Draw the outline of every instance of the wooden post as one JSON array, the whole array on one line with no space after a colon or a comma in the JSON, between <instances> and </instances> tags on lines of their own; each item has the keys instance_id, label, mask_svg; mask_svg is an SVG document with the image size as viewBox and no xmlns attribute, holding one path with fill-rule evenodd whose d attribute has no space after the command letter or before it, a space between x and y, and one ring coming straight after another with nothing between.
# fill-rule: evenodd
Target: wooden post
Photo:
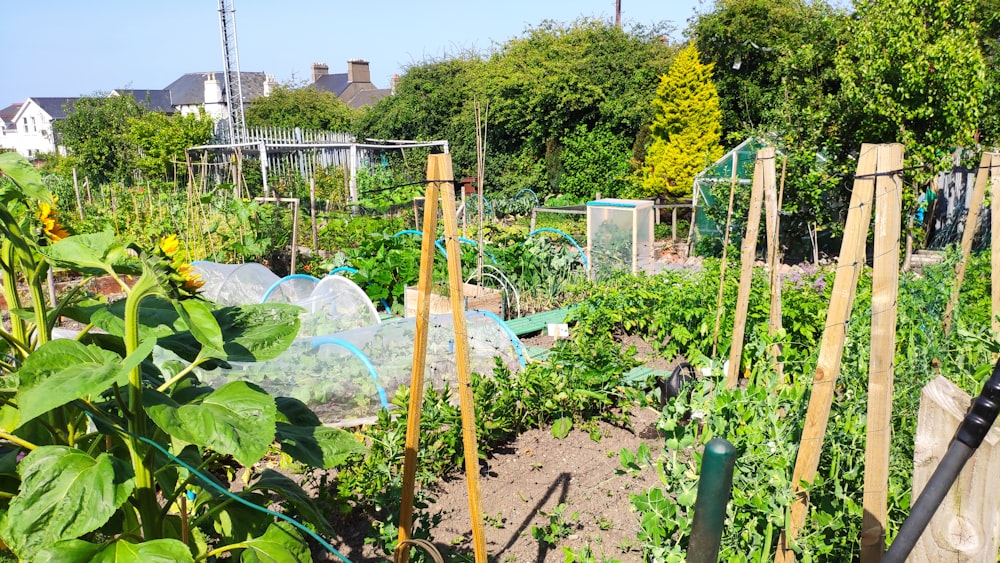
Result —
<instances>
[{"instance_id":1,"label":"wooden post","mask_svg":"<svg viewBox=\"0 0 1000 563\"><path fill-rule=\"evenodd\" d=\"M537 208L532 208L530 220L529 225L529 232L533 232L535 230L536 226L537 212Z\"/></svg>"},{"instance_id":2,"label":"wooden post","mask_svg":"<svg viewBox=\"0 0 1000 563\"><path fill-rule=\"evenodd\" d=\"M293 211L292 226L292 239L290 265L290 274L296 273L296 264L298 244L298 234L299 212L300 207L298 198L294 198L292 202Z\"/></svg>"},{"instance_id":3,"label":"wooden post","mask_svg":"<svg viewBox=\"0 0 1000 563\"><path fill-rule=\"evenodd\" d=\"M899 244L901 221L903 151L902 144L879 145L876 184L876 200L871 327L871 336L864 485L861 559L861 563L879 563L885 549L885 533L887 520L892 398L893 394L895 341L899 268Z\"/></svg>"},{"instance_id":4,"label":"wooden post","mask_svg":"<svg viewBox=\"0 0 1000 563\"><path fill-rule=\"evenodd\" d=\"M84 214L81 197L81 194L78 182L77 171L75 167L73 169L73 183L79 217L81 221L85 219Z\"/></svg>"},{"instance_id":5,"label":"wooden post","mask_svg":"<svg viewBox=\"0 0 1000 563\"><path fill-rule=\"evenodd\" d=\"M450 154L429 155L439 161L437 170L442 181L442 210L450 291L450 298L455 336L456 363L462 423L464 454L474 553L476 563L487 563L487 558L484 525L478 477L479 473L478 448L475 431L475 421L473 395L471 384L469 348L463 294L463 282L461 266L461 250L459 246L452 166ZM480 229L480 242L482 237Z\"/></svg>"},{"instance_id":6,"label":"wooden post","mask_svg":"<svg viewBox=\"0 0 1000 563\"><path fill-rule=\"evenodd\" d=\"M676 206L672 210L672 226L671 243L676 244L677 219L677 215L678 211Z\"/></svg>"},{"instance_id":7,"label":"wooden post","mask_svg":"<svg viewBox=\"0 0 1000 563\"><path fill-rule=\"evenodd\" d=\"M727 260L729 236L735 193L735 188L737 181L736 168L734 159L733 171L731 181L727 213L727 217L723 239L723 247L720 265L719 288L717 296L716 311L716 315L713 336L712 354L713 362L717 350L718 338L723 312L725 281L725 276L727 268ZM692 230L694 222L694 210L692 213ZM691 234L689 230L689 241Z\"/></svg>"},{"instance_id":8,"label":"wooden post","mask_svg":"<svg viewBox=\"0 0 1000 563\"><path fill-rule=\"evenodd\" d=\"M433 264L435 257L435 242L437 234L437 216L440 183L430 182L427 186L423 218L423 235L421 239L421 256L418 280L417 307L415 322L414 351L411 373L410 392L407 415L407 431L405 444L399 536L399 543L411 538L415 480L422 403L424 392L424 379L429 331L430 297L433 280ZM437 160L429 155L426 179L440 179ZM406 562L408 558L408 548L403 547L401 561Z\"/></svg>"},{"instance_id":9,"label":"wooden post","mask_svg":"<svg viewBox=\"0 0 1000 563\"><path fill-rule=\"evenodd\" d=\"M877 145L863 143L858 162L830 304L828 311L804 426L791 482L795 496L786 528L780 536L775 559L779 563L793 562L795 557L789 543L795 540L804 523L807 510L808 495L801 482L811 483L815 477L822 449L822 443L831 410L833 396L842 358L848 320L855 295L858 277L865 263L864 255L865 243L871 218L877 158Z\"/></svg>"},{"instance_id":10,"label":"wooden post","mask_svg":"<svg viewBox=\"0 0 1000 563\"><path fill-rule=\"evenodd\" d=\"M316 187L315 178L310 178L310 214L312 230L312 247L314 252L318 252L318 230L316 218Z\"/></svg>"},{"instance_id":11,"label":"wooden post","mask_svg":"<svg viewBox=\"0 0 1000 563\"><path fill-rule=\"evenodd\" d=\"M779 242L780 222L779 218L780 204L774 181L765 184L765 215L767 234L767 244L770 297L769 320L769 335L774 336L782 329L782 307L781 294L782 288L780 275ZM783 364L779 361L782 351L780 344L775 343L772 348L776 381L783 382ZM785 168L787 158L783 160L781 181L783 187Z\"/></svg>"},{"instance_id":12,"label":"wooden post","mask_svg":"<svg viewBox=\"0 0 1000 563\"><path fill-rule=\"evenodd\" d=\"M943 330L946 335L950 333L955 307L957 306L966 271L967 263L969 259L981 208L984 198L986 183L989 176L993 157L997 153L983 153L973 190L961 242L962 257L956 266L955 277L951 295L946 305L943 321Z\"/></svg>"},{"instance_id":13,"label":"wooden post","mask_svg":"<svg viewBox=\"0 0 1000 563\"><path fill-rule=\"evenodd\" d=\"M963 469L924 531L907 560L912 563L965 563L995 561L1000 550L1000 489L995 484L1000 471L1000 427L995 425ZM918 498L944 455L969 406L971 398L954 384L939 376L924 387L921 394L914 447L914 463L912 503Z\"/></svg>"},{"instance_id":14,"label":"wooden post","mask_svg":"<svg viewBox=\"0 0 1000 563\"><path fill-rule=\"evenodd\" d=\"M774 184L774 148L769 147L759 150L756 158L746 230L741 249L741 272L730 351L726 385L727 389L734 389L738 383L749 301L760 221L762 202L765 183Z\"/></svg>"},{"instance_id":15,"label":"wooden post","mask_svg":"<svg viewBox=\"0 0 1000 563\"><path fill-rule=\"evenodd\" d=\"M991 268L992 306L991 310L992 330L995 340L1000 332L1000 290L1000 204L991 204L991 225L998 228L991 228ZM991 202L1000 202L1000 153L992 153L990 173L991 185Z\"/></svg>"}]
</instances>

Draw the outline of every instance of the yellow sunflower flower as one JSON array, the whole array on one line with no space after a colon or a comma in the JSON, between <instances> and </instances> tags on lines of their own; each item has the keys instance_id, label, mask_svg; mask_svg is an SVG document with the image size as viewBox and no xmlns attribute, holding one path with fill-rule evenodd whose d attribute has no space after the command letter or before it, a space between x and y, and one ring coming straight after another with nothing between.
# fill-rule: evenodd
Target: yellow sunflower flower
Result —
<instances>
[{"instance_id":1,"label":"yellow sunflower flower","mask_svg":"<svg viewBox=\"0 0 1000 563\"><path fill-rule=\"evenodd\" d=\"M173 234L166 237L162 237L160 241L159 247L164 256L171 257L179 250L179 242L176 234Z\"/></svg>"},{"instance_id":2,"label":"yellow sunflower flower","mask_svg":"<svg viewBox=\"0 0 1000 563\"><path fill-rule=\"evenodd\" d=\"M200 275L195 273L193 266L189 264L182 264L177 268L177 272L183 279L182 288L189 292L193 293L198 290L204 285L204 281L201 279Z\"/></svg>"},{"instance_id":3,"label":"yellow sunflower flower","mask_svg":"<svg viewBox=\"0 0 1000 563\"><path fill-rule=\"evenodd\" d=\"M39 219L42 224L44 234L53 242L57 242L70 235L63 225L59 224L57 213L54 206L59 199L53 195L53 205L46 202L40 202Z\"/></svg>"}]
</instances>

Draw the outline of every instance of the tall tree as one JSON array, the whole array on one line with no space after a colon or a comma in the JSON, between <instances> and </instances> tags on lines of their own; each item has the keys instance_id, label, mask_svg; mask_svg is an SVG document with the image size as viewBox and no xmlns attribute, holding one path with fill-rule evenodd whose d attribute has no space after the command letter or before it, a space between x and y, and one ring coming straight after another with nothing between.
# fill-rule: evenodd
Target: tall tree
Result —
<instances>
[{"instance_id":1,"label":"tall tree","mask_svg":"<svg viewBox=\"0 0 1000 563\"><path fill-rule=\"evenodd\" d=\"M844 94L857 116L858 142L901 142L905 144L908 163L932 166L927 175L948 166L952 149L972 146L984 115L987 97L986 62L976 20L975 3L964 0L896 0L892 2L858 2L851 40L837 55L837 69L842 79Z\"/></svg>"},{"instance_id":2,"label":"tall tree","mask_svg":"<svg viewBox=\"0 0 1000 563\"><path fill-rule=\"evenodd\" d=\"M141 117L146 112L133 96L96 96L79 98L72 108L67 108L67 118L53 123L53 128L68 152L71 163L94 182L101 183L112 181L130 183L138 155L134 145L127 137L129 118Z\"/></svg>"},{"instance_id":3,"label":"tall tree","mask_svg":"<svg viewBox=\"0 0 1000 563\"><path fill-rule=\"evenodd\" d=\"M186 149L193 146L206 144L212 139L214 124L206 115L189 114L185 116L178 114L169 116L159 113L151 112L139 117L128 118L128 139L142 151L135 165L146 174L157 175L167 180L174 179L174 161L183 161Z\"/></svg>"},{"instance_id":4,"label":"tall tree","mask_svg":"<svg viewBox=\"0 0 1000 563\"><path fill-rule=\"evenodd\" d=\"M647 150L641 172L642 194L648 197L666 196L683 197L690 195L695 174L722 156L721 135L721 115L718 93L712 81L712 64L701 64L696 46L692 43L680 50L668 72L661 77L653 103L656 113L650 128L652 141Z\"/></svg>"},{"instance_id":5,"label":"tall tree","mask_svg":"<svg viewBox=\"0 0 1000 563\"><path fill-rule=\"evenodd\" d=\"M294 88L286 86L280 86L269 95L256 98L251 101L245 112L247 126L268 126L319 130L340 132L352 130L358 112L354 110L332 93L318 90L311 87Z\"/></svg>"},{"instance_id":6,"label":"tall tree","mask_svg":"<svg viewBox=\"0 0 1000 563\"><path fill-rule=\"evenodd\" d=\"M456 175L470 175L476 170L474 101L482 96L482 76L484 61L475 53L463 53L438 61L429 61L409 67L399 81L393 95L383 98L360 117L357 129L359 136L388 139L407 139L425 141L445 139L449 141L449 149L452 154Z\"/></svg>"},{"instance_id":7,"label":"tall tree","mask_svg":"<svg viewBox=\"0 0 1000 563\"><path fill-rule=\"evenodd\" d=\"M592 131L599 126L631 142L644 124L651 119L651 100L658 77L666 71L676 50L665 41L666 27L619 29L610 22L585 19L568 25L547 21L527 31L524 37L509 41L492 56L488 66L487 93L492 105L491 130L495 131L505 153L516 156L510 161L514 170L547 165L550 187L557 190L560 174L553 167L558 167L562 141L580 124Z\"/></svg>"},{"instance_id":8,"label":"tall tree","mask_svg":"<svg viewBox=\"0 0 1000 563\"><path fill-rule=\"evenodd\" d=\"M716 0L714 11L696 16L686 33L695 41L703 60L715 63L715 80L720 96L723 115L723 135L730 141L740 141L757 131L773 129L777 120L787 121L780 111L791 106L786 103L801 86L807 91L818 87L828 90L830 76L823 74L822 69L829 66L842 34L837 28L847 21L844 11L834 10L823 0ZM806 107L815 107L819 99L813 98Z\"/></svg>"}]
</instances>

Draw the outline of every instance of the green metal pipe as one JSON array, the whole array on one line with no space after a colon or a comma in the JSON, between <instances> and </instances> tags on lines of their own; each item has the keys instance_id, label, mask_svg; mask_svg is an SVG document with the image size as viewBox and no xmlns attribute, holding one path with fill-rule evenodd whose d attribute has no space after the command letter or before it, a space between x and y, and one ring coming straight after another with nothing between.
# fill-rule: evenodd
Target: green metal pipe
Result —
<instances>
[{"instance_id":1,"label":"green metal pipe","mask_svg":"<svg viewBox=\"0 0 1000 563\"><path fill-rule=\"evenodd\" d=\"M705 446L691 532L686 557L687 563L717 563L727 506L731 493L734 466L736 458L736 449L730 442L721 438L714 438Z\"/></svg>"}]
</instances>

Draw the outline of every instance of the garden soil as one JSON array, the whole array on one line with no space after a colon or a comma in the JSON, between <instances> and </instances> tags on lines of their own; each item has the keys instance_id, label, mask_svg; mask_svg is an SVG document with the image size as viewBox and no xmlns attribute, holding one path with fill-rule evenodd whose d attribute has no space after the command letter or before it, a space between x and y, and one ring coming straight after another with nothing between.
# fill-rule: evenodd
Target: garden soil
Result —
<instances>
[{"instance_id":1,"label":"garden soil","mask_svg":"<svg viewBox=\"0 0 1000 563\"><path fill-rule=\"evenodd\" d=\"M633 452L644 442L654 454L662 448L663 439L654 426L660 412L650 408L635 408L628 427L597 423L597 441L588 432L575 427L564 439L556 439L549 428L528 431L480 463L479 485L487 551L490 561L514 563L529 562L561 562L566 560L564 548L576 551L589 546L596 560L642 561L642 556L637 536L640 528L638 516L631 506L630 495L643 493L655 486L662 486L653 467L645 467L640 472L625 472L619 461L619 452L625 447ZM462 470L461 478L440 482L433 494L438 500L428 510L442 517L433 530L434 544L448 561L471 561L473 552L467 481ZM349 531L335 547L353 562L386 561L369 546L363 545L367 525ZM557 528L565 530L554 546L533 537L533 530L545 531Z\"/></svg>"}]
</instances>

